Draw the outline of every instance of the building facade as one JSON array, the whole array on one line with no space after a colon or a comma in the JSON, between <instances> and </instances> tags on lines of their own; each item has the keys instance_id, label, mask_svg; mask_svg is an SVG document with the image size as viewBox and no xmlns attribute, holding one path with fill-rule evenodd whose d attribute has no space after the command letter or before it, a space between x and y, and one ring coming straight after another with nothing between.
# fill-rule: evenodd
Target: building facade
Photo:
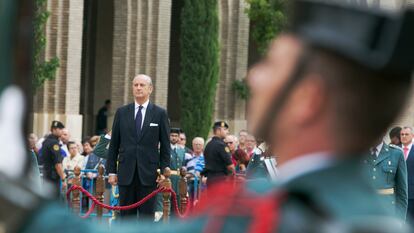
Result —
<instances>
[{"instance_id":1,"label":"building facade","mask_svg":"<svg viewBox=\"0 0 414 233\"><path fill-rule=\"evenodd\" d=\"M45 53L46 58L57 56L60 60L60 67L57 72L56 79L47 82L36 92L33 104L32 122L33 132L41 136L49 131L49 125L52 120L60 120L69 128L74 139L78 140L83 136L94 134L96 114L107 98L112 100L112 115L119 106L132 102L131 81L136 74L145 73L153 78L154 90L150 100L167 109L173 126L177 126L180 118L178 93L180 86L178 80L180 69L180 14L184 0L48 0L47 8L51 13L46 29L47 46ZM214 119L228 121L233 132L246 128L246 102L238 97L232 87L233 81L244 79L251 59L251 44L249 40L250 21L244 11L247 6L245 0L218 0L219 15L220 73L215 100ZM357 3L374 5L391 9L397 9L413 0L348 0ZM414 124L414 100L399 121L405 124ZM112 125L112 117L109 117L108 126Z\"/></svg>"}]
</instances>

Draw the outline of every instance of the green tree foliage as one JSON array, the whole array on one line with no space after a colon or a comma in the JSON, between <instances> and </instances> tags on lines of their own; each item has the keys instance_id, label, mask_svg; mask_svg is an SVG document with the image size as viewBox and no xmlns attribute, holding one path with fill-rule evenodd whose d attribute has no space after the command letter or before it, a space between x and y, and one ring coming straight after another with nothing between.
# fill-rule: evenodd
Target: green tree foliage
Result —
<instances>
[{"instance_id":1,"label":"green tree foliage","mask_svg":"<svg viewBox=\"0 0 414 233\"><path fill-rule=\"evenodd\" d=\"M275 36L282 31L287 21L285 12L286 4L288 0L246 0L249 5L249 7L245 10L251 22L252 26L250 31L252 38L258 49L261 54L265 53L270 43Z\"/></svg>"},{"instance_id":2,"label":"green tree foliage","mask_svg":"<svg viewBox=\"0 0 414 233\"><path fill-rule=\"evenodd\" d=\"M234 80L233 84L232 85L233 91L235 91L238 97L244 100L247 100L249 97L249 90L246 79L242 79L244 80Z\"/></svg>"},{"instance_id":3,"label":"green tree foliage","mask_svg":"<svg viewBox=\"0 0 414 233\"><path fill-rule=\"evenodd\" d=\"M181 15L181 34L180 38L181 52L181 73L179 78L181 85L180 91L181 107L181 126L184 130L190 139L196 136L200 136L206 138L211 127L214 101L219 73L219 48L218 35L219 29L217 0L185 0ZM190 145L190 140L187 141Z\"/></svg>"},{"instance_id":4,"label":"green tree foliage","mask_svg":"<svg viewBox=\"0 0 414 233\"><path fill-rule=\"evenodd\" d=\"M245 10L251 22L251 29L250 33L254 44L261 55L265 54L269 46L270 42L274 39L277 34L281 32L285 26L287 21L285 12L287 0L246 0L249 6L246 10ZM245 79L241 80L235 80L232 85L233 89L236 93L239 98L246 100L249 96L249 89Z\"/></svg>"},{"instance_id":5,"label":"green tree foliage","mask_svg":"<svg viewBox=\"0 0 414 233\"><path fill-rule=\"evenodd\" d=\"M56 71L59 66L59 60L57 57L51 58L48 62L44 58L44 50L46 45L45 30L45 26L48 19L51 13L45 9L46 0L35 0L36 8L34 22L34 34L35 38L34 49L34 75L33 84L36 89L42 85L47 80L51 80L55 78Z\"/></svg>"}]
</instances>

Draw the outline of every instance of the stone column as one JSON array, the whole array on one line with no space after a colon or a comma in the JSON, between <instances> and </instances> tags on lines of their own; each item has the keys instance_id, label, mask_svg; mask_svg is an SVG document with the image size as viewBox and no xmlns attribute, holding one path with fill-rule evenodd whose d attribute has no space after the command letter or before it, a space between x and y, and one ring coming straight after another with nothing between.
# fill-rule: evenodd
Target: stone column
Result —
<instances>
[{"instance_id":1,"label":"stone column","mask_svg":"<svg viewBox=\"0 0 414 233\"><path fill-rule=\"evenodd\" d=\"M241 129L246 129L246 101L240 99L234 91L232 87L235 80L241 80L246 77L248 56L249 22L247 15L245 14L246 2L241 0L223 0L218 2L219 6L220 29L219 34L221 51L220 56L220 76L217 88L215 106L215 120L225 120L229 122L231 132L237 132Z\"/></svg>"},{"instance_id":2,"label":"stone column","mask_svg":"<svg viewBox=\"0 0 414 233\"><path fill-rule=\"evenodd\" d=\"M171 13L171 0L121 0L115 2L114 11L113 57L112 70L112 88L111 97L113 104L113 110L116 110L118 107L133 101L131 90L131 82L134 76L141 73L151 76L153 80L154 88L151 99L154 103L166 108L167 104L167 100L169 52Z\"/></svg>"},{"instance_id":3,"label":"stone column","mask_svg":"<svg viewBox=\"0 0 414 233\"><path fill-rule=\"evenodd\" d=\"M73 139L81 139L82 117L79 113L80 93L81 57L83 25L83 0L73 0L69 1L61 0L48 0L47 4L47 8L51 13L50 17L46 26L46 35L47 45L45 51L45 58L47 59L56 56L60 59L60 66L56 74L56 78L45 83L43 87L38 90L34 98L34 113L32 114L33 124L33 132L40 136L50 131L50 124L52 120L60 120L70 129Z\"/></svg>"}]
</instances>

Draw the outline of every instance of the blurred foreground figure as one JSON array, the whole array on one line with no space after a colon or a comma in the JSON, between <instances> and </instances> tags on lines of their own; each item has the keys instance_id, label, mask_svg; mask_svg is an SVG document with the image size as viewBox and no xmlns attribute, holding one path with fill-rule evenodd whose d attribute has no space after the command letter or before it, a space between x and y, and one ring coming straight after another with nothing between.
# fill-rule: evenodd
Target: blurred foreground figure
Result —
<instances>
[{"instance_id":1,"label":"blurred foreground figure","mask_svg":"<svg viewBox=\"0 0 414 233\"><path fill-rule=\"evenodd\" d=\"M364 176L360 166L363 154L397 117L407 99L414 62L412 43L414 39L414 11L406 11L396 15L349 6L302 0L296 0L293 5L290 31L278 37L272 45L266 58L249 73L251 92L249 116L250 131L271 144L273 154L277 154L280 167L280 183L273 188L267 183L249 183L248 187L233 185L219 185L208 191L209 199L201 200L191 219L181 222L153 225L142 223L138 226L127 224L112 227L111 232L330 232L408 232L406 228L393 214L394 210L383 208L381 200ZM66 209L47 203L30 201L26 208L20 209L19 218L12 218L18 232L107 232L104 227L91 224L69 214ZM6 205L6 210L17 210ZM383 106L388 106L385 112Z\"/></svg>"}]
</instances>

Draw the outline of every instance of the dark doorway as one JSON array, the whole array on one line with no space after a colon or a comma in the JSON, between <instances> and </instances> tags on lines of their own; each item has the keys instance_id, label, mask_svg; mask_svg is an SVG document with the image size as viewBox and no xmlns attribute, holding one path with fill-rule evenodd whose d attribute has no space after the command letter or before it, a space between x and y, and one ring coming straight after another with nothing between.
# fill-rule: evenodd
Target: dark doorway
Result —
<instances>
[{"instance_id":1,"label":"dark doorway","mask_svg":"<svg viewBox=\"0 0 414 233\"><path fill-rule=\"evenodd\" d=\"M95 123L96 115L100 107L102 107L106 99L110 99L111 91L112 67L113 22L114 8L114 0L108 0L102 1L100 0L84 0L84 17L83 34L82 57L81 82L81 95L80 112L83 116L83 124L82 137L95 134Z\"/></svg>"},{"instance_id":2,"label":"dark doorway","mask_svg":"<svg viewBox=\"0 0 414 233\"><path fill-rule=\"evenodd\" d=\"M168 105L167 107L172 126L179 126L180 114L181 109L180 107L179 88L180 90L179 76L181 71L180 60L181 53L180 48L181 17L181 11L184 5L184 0L173 0L172 3L171 24L170 47L169 71L168 94Z\"/></svg>"}]
</instances>

